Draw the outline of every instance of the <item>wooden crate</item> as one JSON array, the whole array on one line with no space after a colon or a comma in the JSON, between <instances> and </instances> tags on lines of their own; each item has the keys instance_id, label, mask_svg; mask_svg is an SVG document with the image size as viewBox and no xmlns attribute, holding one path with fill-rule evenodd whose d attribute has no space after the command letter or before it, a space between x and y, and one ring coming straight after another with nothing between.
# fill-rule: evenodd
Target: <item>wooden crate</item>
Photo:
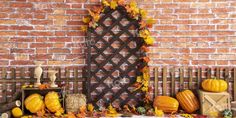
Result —
<instances>
[{"instance_id":1,"label":"wooden crate","mask_svg":"<svg viewBox=\"0 0 236 118\"><path fill-rule=\"evenodd\" d=\"M232 101L231 104L231 109L233 113L233 117L235 118L236 116L236 101Z\"/></svg>"},{"instance_id":2,"label":"wooden crate","mask_svg":"<svg viewBox=\"0 0 236 118\"><path fill-rule=\"evenodd\" d=\"M53 91L58 92L62 98L62 99L61 103L63 108L64 108L64 96L62 95L63 93L62 94L63 89L58 87L59 88L49 88L42 90L41 90L38 88L26 88L22 89L22 110L24 114L29 114L31 113L27 110L26 109L24 105L24 101L28 96L32 94L37 93L43 96L45 96L48 92Z\"/></svg>"},{"instance_id":3,"label":"wooden crate","mask_svg":"<svg viewBox=\"0 0 236 118\"><path fill-rule=\"evenodd\" d=\"M199 91L199 96L201 107L201 114L208 115L210 116L218 114L220 116L221 116L221 112L226 109L231 109L230 104L230 94L226 92L216 93L211 92L207 92L200 90Z\"/></svg>"}]
</instances>

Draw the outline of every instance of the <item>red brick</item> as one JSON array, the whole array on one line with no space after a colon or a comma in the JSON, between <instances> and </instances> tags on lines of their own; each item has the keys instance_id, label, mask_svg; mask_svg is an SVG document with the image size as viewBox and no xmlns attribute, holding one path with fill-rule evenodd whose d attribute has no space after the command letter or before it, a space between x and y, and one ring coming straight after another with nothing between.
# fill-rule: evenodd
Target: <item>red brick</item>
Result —
<instances>
[{"instance_id":1,"label":"red brick","mask_svg":"<svg viewBox=\"0 0 236 118\"><path fill-rule=\"evenodd\" d=\"M66 0L67 3L82 3L86 2L86 0Z\"/></svg>"},{"instance_id":2,"label":"red brick","mask_svg":"<svg viewBox=\"0 0 236 118\"><path fill-rule=\"evenodd\" d=\"M44 14L34 14L34 18L39 19L45 19L46 17L46 15Z\"/></svg>"},{"instance_id":3,"label":"red brick","mask_svg":"<svg viewBox=\"0 0 236 118\"><path fill-rule=\"evenodd\" d=\"M173 23L176 24L195 24L198 23L194 20L174 20Z\"/></svg>"},{"instance_id":4,"label":"red brick","mask_svg":"<svg viewBox=\"0 0 236 118\"><path fill-rule=\"evenodd\" d=\"M78 14L87 15L88 13L88 11L86 10L68 10L67 9L66 14Z\"/></svg>"},{"instance_id":5,"label":"red brick","mask_svg":"<svg viewBox=\"0 0 236 118\"><path fill-rule=\"evenodd\" d=\"M35 52L35 50L33 49L20 49L14 48L16 49L11 49L11 53L30 53L31 54Z\"/></svg>"},{"instance_id":6,"label":"red brick","mask_svg":"<svg viewBox=\"0 0 236 118\"><path fill-rule=\"evenodd\" d=\"M49 41L52 42L71 42L72 40L72 39L68 37L69 38L65 37L57 37L53 38L49 38Z\"/></svg>"},{"instance_id":7,"label":"red brick","mask_svg":"<svg viewBox=\"0 0 236 118\"><path fill-rule=\"evenodd\" d=\"M52 55L50 54L38 54L34 55L30 55L30 60L40 60L38 59L42 60L45 60L52 59Z\"/></svg>"},{"instance_id":8,"label":"red brick","mask_svg":"<svg viewBox=\"0 0 236 118\"><path fill-rule=\"evenodd\" d=\"M211 60L193 60L192 63L192 65L201 65L199 66L208 65L215 65L216 64L215 61Z\"/></svg>"},{"instance_id":9,"label":"red brick","mask_svg":"<svg viewBox=\"0 0 236 118\"><path fill-rule=\"evenodd\" d=\"M211 34L214 35L228 35L226 36L230 35L234 35L236 33L233 31L212 31Z\"/></svg>"},{"instance_id":10,"label":"red brick","mask_svg":"<svg viewBox=\"0 0 236 118\"><path fill-rule=\"evenodd\" d=\"M28 36L30 34L26 31L17 31L17 35L22 36Z\"/></svg>"},{"instance_id":11,"label":"red brick","mask_svg":"<svg viewBox=\"0 0 236 118\"><path fill-rule=\"evenodd\" d=\"M67 34L63 31L56 31L55 34L57 36L65 36Z\"/></svg>"},{"instance_id":12,"label":"red brick","mask_svg":"<svg viewBox=\"0 0 236 118\"><path fill-rule=\"evenodd\" d=\"M48 53L70 53L70 50L68 49L58 48L55 48L47 50L50 52Z\"/></svg>"},{"instance_id":13,"label":"red brick","mask_svg":"<svg viewBox=\"0 0 236 118\"><path fill-rule=\"evenodd\" d=\"M83 32L79 32L73 31L75 32L67 32L67 36L84 36L85 33Z\"/></svg>"},{"instance_id":14,"label":"red brick","mask_svg":"<svg viewBox=\"0 0 236 118\"><path fill-rule=\"evenodd\" d=\"M0 31L0 36L15 36L16 34L16 32L10 31Z\"/></svg>"},{"instance_id":15,"label":"red brick","mask_svg":"<svg viewBox=\"0 0 236 118\"><path fill-rule=\"evenodd\" d=\"M34 42L34 39L33 38L29 38L19 37L13 37L12 39L11 37L9 41L12 42Z\"/></svg>"},{"instance_id":16,"label":"red brick","mask_svg":"<svg viewBox=\"0 0 236 118\"><path fill-rule=\"evenodd\" d=\"M0 59L3 60L1 59L8 60L13 60L14 58L15 57L11 54L0 54Z\"/></svg>"},{"instance_id":17,"label":"red brick","mask_svg":"<svg viewBox=\"0 0 236 118\"><path fill-rule=\"evenodd\" d=\"M52 47L54 45L51 43L33 43L29 46L32 48L43 48Z\"/></svg>"},{"instance_id":18,"label":"red brick","mask_svg":"<svg viewBox=\"0 0 236 118\"><path fill-rule=\"evenodd\" d=\"M11 61L10 64L13 65L34 65L34 64L33 60L18 60L16 61Z\"/></svg>"},{"instance_id":19,"label":"red brick","mask_svg":"<svg viewBox=\"0 0 236 118\"><path fill-rule=\"evenodd\" d=\"M230 11L230 9L224 8L216 8L212 9L212 12L215 13L226 13Z\"/></svg>"},{"instance_id":20,"label":"red brick","mask_svg":"<svg viewBox=\"0 0 236 118\"><path fill-rule=\"evenodd\" d=\"M82 25L85 24L81 21L67 21L67 25Z\"/></svg>"},{"instance_id":21,"label":"red brick","mask_svg":"<svg viewBox=\"0 0 236 118\"><path fill-rule=\"evenodd\" d=\"M175 9L175 13L196 13L197 11L197 9Z\"/></svg>"},{"instance_id":22,"label":"red brick","mask_svg":"<svg viewBox=\"0 0 236 118\"><path fill-rule=\"evenodd\" d=\"M15 2L17 3L12 3L11 2L10 7L23 7L32 8L33 6L33 4L29 3L25 3Z\"/></svg>"},{"instance_id":23,"label":"red brick","mask_svg":"<svg viewBox=\"0 0 236 118\"><path fill-rule=\"evenodd\" d=\"M193 42L208 42L215 41L217 40L213 37L195 37L190 40Z\"/></svg>"},{"instance_id":24,"label":"red brick","mask_svg":"<svg viewBox=\"0 0 236 118\"><path fill-rule=\"evenodd\" d=\"M33 36L52 36L54 34L51 32L45 32L37 31L39 32L34 31L34 32L29 33Z\"/></svg>"},{"instance_id":25,"label":"red brick","mask_svg":"<svg viewBox=\"0 0 236 118\"><path fill-rule=\"evenodd\" d=\"M32 19L33 18L32 14L18 13L17 14L13 14L9 15L10 18L14 18L25 19Z\"/></svg>"},{"instance_id":26,"label":"red brick","mask_svg":"<svg viewBox=\"0 0 236 118\"><path fill-rule=\"evenodd\" d=\"M36 25L48 25L53 24L53 21L51 20L33 20L32 19L31 24Z\"/></svg>"},{"instance_id":27,"label":"red brick","mask_svg":"<svg viewBox=\"0 0 236 118\"><path fill-rule=\"evenodd\" d=\"M199 0L172 0L175 2L197 2Z\"/></svg>"},{"instance_id":28,"label":"red brick","mask_svg":"<svg viewBox=\"0 0 236 118\"><path fill-rule=\"evenodd\" d=\"M157 26L156 25L155 30L177 30L177 26Z\"/></svg>"},{"instance_id":29,"label":"red brick","mask_svg":"<svg viewBox=\"0 0 236 118\"><path fill-rule=\"evenodd\" d=\"M14 30L33 30L33 27L31 26L12 26L10 27L9 28L9 29Z\"/></svg>"},{"instance_id":30,"label":"red brick","mask_svg":"<svg viewBox=\"0 0 236 118\"><path fill-rule=\"evenodd\" d=\"M215 28L215 26L213 25L192 25L191 28L193 30L214 30Z\"/></svg>"},{"instance_id":31,"label":"red brick","mask_svg":"<svg viewBox=\"0 0 236 118\"><path fill-rule=\"evenodd\" d=\"M216 50L213 48L193 48L192 51L192 53L214 53Z\"/></svg>"},{"instance_id":32,"label":"red brick","mask_svg":"<svg viewBox=\"0 0 236 118\"><path fill-rule=\"evenodd\" d=\"M192 13L191 18L196 19L203 19L210 18L214 18L214 14L193 14Z\"/></svg>"},{"instance_id":33,"label":"red brick","mask_svg":"<svg viewBox=\"0 0 236 118\"><path fill-rule=\"evenodd\" d=\"M7 26L0 26L0 30L8 30L10 28Z\"/></svg>"}]
</instances>

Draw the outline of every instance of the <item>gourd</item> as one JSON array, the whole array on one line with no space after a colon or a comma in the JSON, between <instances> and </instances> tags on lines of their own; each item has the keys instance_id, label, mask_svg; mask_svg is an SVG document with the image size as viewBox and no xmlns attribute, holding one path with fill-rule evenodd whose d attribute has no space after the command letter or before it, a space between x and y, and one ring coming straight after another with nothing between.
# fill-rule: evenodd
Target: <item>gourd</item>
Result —
<instances>
[{"instance_id":1,"label":"gourd","mask_svg":"<svg viewBox=\"0 0 236 118\"><path fill-rule=\"evenodd\" d=\"M61 108L62 110L62 108L61 104L59 100L59 96L57 92L51 91L50 93L49 91L47 95L46 93L45 100L44 101L47 108L50 112L54 113L60 110Z\"/></svg>"},{"instance_id":2,"label":"gourd","mask_svg":"<svg viewBox=\"0 0 236 118\"><path fill-rule=\"evenodd\" d=\"M157 96L154 100L153 107L163 111L164 112L169 113L173 113L177 111L179 106L179 102L174 98L167 96Z\"/></svg>"},{"instance_id":3,"label":"gourd","mask_svg":"<svg viewBox=\"0 0 236 118\"><path fill-rule=\"evenodd\" d=\"M138 113L141 114L141 115L146 113L146 109L143 107L138 107L137 110Z\"/></svg>"},{"instance_id":4,"label":"gourd","mask_svg":"<svg viewBox=\"0 0 236 118\"><path fill-rule=\"evenodd\" d=\"M42 96L36 93L34 94L33 94L29 96L26 98L24 103L27 110L28 110L32 113L35 113L44 109L44 105L43 98Z\"/></svg>"},{"instance_id":5,"label":"gourd","mask_svg":"<svg viewBox=\"0 0 236 118\"><path fill-rule=\"evenodd\" d=\"M226 81L219 79L215 79L217 78L213 79L207 79L203 81L201 85L202 85L203 90L213 92L222 92L226 90L227 90L228 85L227 85Z\"/></svg>"},{"instance_id":6,"label":"gourd","mask_svg":"<svg viewBox=\"0 0 236 118\"><path fill-rule=\"evenodd\" d=\"M17 118L22 116L23 114L22 110L18 107L16 107L12 109L12 115Z\"/></svg>"},{"instance_id":7,"label":"gourd","mask_svg":"<svg viewBox=\"0 0 236 118\"><path fill-rule=\"evenodd\" d=\"M183 109L185 111L188 113L192 113L197 110L199 109L199 102L195 95L194 95L192 91L188 90L183 90L185 91L178 92L176 95L177 100L178 100L180 105Z\"/></svg>"}]
</instances>

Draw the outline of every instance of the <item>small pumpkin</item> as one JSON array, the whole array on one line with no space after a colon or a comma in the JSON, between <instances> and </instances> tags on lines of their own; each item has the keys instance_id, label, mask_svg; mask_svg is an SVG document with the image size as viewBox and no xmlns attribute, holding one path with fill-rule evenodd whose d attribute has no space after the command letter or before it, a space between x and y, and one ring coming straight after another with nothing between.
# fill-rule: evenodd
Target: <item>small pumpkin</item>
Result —
<instances>
[{"instance_id":1,"label":"small pumpkin","mask_svg":"<svg viewBox=\"0 0 236 118\"><path fill-rule=\"evenodd\" d=\"M137 110L138 113L141 114L141 115L146 113L146 109L143 107L138 107Z\"/></svg>"},{"instance_id":2,"label":"small pumpkin","mask_svg":"<svg viewBox=\"0 0 236 118\"><path fill-rule=\"evenodd\" d=\"M22 116L23 114L22 110L18 107L16 107L12 109L12 115L17 118Z\"/></svg>"},{"instance_id":3,"label":"small pumpkin","mask_svg":"<svg viewBox=\"0 0 236 118\"><path fill-rule=\"evenodd\" d=\"M163 112L170 113L171 113L177 112L179 106L179 102L174 98L167 96L159 96L155 97L153 105L154 109L155 107L160 110L163 110Z\"/></svg>"},{"instance_id":4,"label":"small pumpkin","mask_svg":"<svg viewBox=\"0 0 236 118\"><path fill-rule=\"evenodd\" d=\"M183 109L185 111L188 113L192 113L197 110L199 109L199 102L197 98L193 93L192 91L188 90L183 90L185 91L178 92L176 95L177 100L179 101L180 105Z\"/></svg>"},{"instance_id":5,"label":"small pumpkin","mask_svg":"<svg viewBox=\"0 0 236 118\"><path fill-rule=\"evenodd\" d=\"M59 96L57 92L51 91L52 92L48 92L45 97L45 104L47 108L50 112L54 113L60 110L61 108L62 110L61 102L60 104Z\"/></svg>"},{"instance_id":6,"label":"small pumpkin","mask_svg":"<svg viewBox=\"0 0 236 118\"><path fill-rule=\"evenodd\" d=\"M217 79L215 78L213 79L206 79L201 83L203 90L213 92L222 92L226 90L227 90L228 84L227 86L227 82L221 79Z\"/></svg>"},{"instance_id":7,"label":"small pumpkin","mask_svg":"<svg viewBox=\"0 0 236 118\"><path fill-rule=\"evenodd\" d=\"M36 112L40 111L44 109L44 105L43 98L40 94L34 93L36 94L33 94L29 96L26 98L24 103L27 110L28 110L32 113L38 113Z\"/></svg>"}]
</instances>

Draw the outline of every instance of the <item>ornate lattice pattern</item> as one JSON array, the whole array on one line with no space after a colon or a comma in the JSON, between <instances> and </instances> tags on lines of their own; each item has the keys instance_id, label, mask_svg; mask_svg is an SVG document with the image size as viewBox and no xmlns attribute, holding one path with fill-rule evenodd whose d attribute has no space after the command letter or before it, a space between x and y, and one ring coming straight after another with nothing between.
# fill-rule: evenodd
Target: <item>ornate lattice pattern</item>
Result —
<instances>
[{"instance_id":1,"label":"ornate lattice pattern","mask_svg":"<svg viewBox=\"0 0 236 118\"><path fill-rule=\"evenodd\" d=\"M105 103L113 103L113 105L121 105L132 103L137 103L138 99L141 94L137 91L133 91L132 84L136 81L136 76L140 74L139 70L138 68L143 64L140 60L141 55L140 48L144 42L137 36L138 28L139 24L138 21L130 18L123 7L118 7L115 11L107 7L102 15L101 13L101 18L98 22L98 26L94 29L89 29L88 34L88 39L91 43L88 46L88 56L87 60L88 65L87 82L87 95L90 102L97 106L104 105L108 105Z\"/></svg>"}]
</instances>

